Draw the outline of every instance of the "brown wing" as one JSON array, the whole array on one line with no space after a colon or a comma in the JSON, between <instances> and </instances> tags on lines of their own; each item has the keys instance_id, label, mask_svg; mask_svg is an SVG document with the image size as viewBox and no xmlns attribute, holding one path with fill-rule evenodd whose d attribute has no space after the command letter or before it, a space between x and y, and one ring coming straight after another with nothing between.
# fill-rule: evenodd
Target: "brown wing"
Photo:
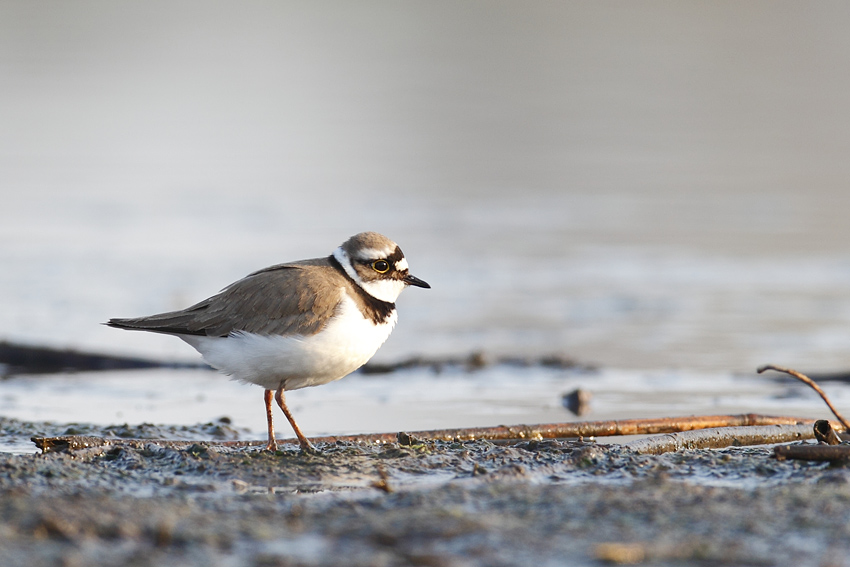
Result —
<instances>
[{"instance_id":1,"label":"brown wing","mask_svg":"<svg viewBox=\"0 0 850 567\"><path fill-rule=\"evenodd\" d=\"M172 334L223 336L239 331L268 335L311 335L319 332L333 314L339 299L339 289L346 285L344 277L324 259L318 259L274 266L254 273L230 285L218 294L184 310L131 319L112 319L106 324L115 327Z\"/></svg>"}]
</instances>

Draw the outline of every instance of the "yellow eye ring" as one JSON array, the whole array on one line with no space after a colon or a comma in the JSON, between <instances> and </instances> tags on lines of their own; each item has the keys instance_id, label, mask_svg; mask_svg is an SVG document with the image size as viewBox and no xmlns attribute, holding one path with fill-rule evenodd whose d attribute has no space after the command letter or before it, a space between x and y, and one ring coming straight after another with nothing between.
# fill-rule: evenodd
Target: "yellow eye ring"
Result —
<instances>
[{"instance_id":1,"label":"yellow eye ring","mask_svg":"<svg viewBox=\"0 0 850 567\"><path fill-rule=\"evenodd\" d=\"M382 274L388 272L390 268L389 263L385 260L377 260L372 263L371 266L375 271Z\"/></svg>"}]
</instances>

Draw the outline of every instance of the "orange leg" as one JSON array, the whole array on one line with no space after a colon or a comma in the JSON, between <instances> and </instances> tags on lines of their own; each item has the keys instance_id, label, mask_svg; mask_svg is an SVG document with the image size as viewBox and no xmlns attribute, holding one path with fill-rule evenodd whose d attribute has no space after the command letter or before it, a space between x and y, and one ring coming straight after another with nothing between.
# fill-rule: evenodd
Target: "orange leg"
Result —
<instances>
[{"instance_id":1,"label":"orange leg","mask_svg":"<svg viewBox=\"0 0 850 567\"><path fill-rule=\"evenodd\" d=\"M268 443L266 447L266 451L276 451L278 447L276 442L273 423L272 406L271 404L274 392L271 390L265 390L264 395L264 399L267 419L268 435Z\"/></svg>"},{"instance_id":2,"label":"orange leg","mask_svg":"<svg viewBox=\"0 0 850 567\"><path fill-rule=\"evenodd\" d=\"M296 423L285 402L284 393L284 388L279 388L275 393L274 398L277 403L290 423L299 441L302 451L308 453L316 453L317 451L303 434Z\"/></svg>"}]
</instances>

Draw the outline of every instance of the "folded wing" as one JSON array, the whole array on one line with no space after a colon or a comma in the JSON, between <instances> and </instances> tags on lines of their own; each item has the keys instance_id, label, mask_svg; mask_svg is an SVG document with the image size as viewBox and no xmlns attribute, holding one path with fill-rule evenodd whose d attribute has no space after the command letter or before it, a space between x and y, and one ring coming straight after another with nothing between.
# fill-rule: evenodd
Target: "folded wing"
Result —
<instances>
[{"instance_id":1,"label":"folded wing","mask_svg":"<svg viewBox=\"0 0 850 567\"><path fill-rule=\"evenodd\" d=\"M110 319L107 325L119 328L179 335L192 335L222 337L239 331L264 335L297 335L308 336L319 332L333 315L342 290L333 278L307 277L311 272L332 269L325 259L274 266L254 273L232 284L217 294L186 309L144 317Z\"/></svg>"}]
</instances>

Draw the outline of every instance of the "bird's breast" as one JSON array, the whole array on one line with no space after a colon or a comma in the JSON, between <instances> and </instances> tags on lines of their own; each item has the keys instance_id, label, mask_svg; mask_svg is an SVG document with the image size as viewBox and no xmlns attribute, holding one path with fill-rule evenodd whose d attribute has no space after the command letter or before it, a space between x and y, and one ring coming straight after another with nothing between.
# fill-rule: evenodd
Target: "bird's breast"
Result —
<instances>
[{"instance_id":1,"label":"bird's breast","mask_svg":"<svg viewBox=\"0 0 850 567\"><path fill-rule=\"evenodd\" d=\"M294 335L266 335L238 332L224 338L202 337L182 337L199 351L210 365L242 381L258 384L268 389L276 389L283 386L287 391L322 384L342 378L366 363L389 336L397 320L397 314L394 309L385 322L376 324L370 319L365 318L352 298L344 292L334 315L319 332L308 336Z\"/></svg>"}]
</instances>

